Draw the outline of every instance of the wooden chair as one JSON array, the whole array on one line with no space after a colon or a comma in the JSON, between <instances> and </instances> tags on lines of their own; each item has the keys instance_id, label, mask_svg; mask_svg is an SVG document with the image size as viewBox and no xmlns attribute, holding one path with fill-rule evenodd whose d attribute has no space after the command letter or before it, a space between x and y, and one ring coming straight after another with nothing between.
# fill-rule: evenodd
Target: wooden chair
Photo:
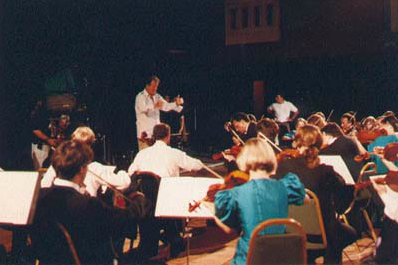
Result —
<instances>
[{"instance_id":1,"label":"wooden chair","mask_svg":"<svg viewBox=\"0 0 398 265\"><path fill-rule=\"evenodd\" d=\"M44 222L40 224L33 227L30 234L32 243L32 247L37 259L36 264L71 264L80 265L80 260L78 256L77 252L72 239L69 233L66 229L61 223L57 222Z\"/></svg>"},{"instance_id":2,"label":"wooden chair","mask_svg":"<svg viewBox=\"0 0 398 265\"><path fill-rule=\"evenodd\" d=\"M293 219L271 219L258 224L252 233L249 244L249 248L247 258L247 265L262 264L307 264L306 240L307 242L305 231L299 223ZM263 231L269 227L275 225L285 225L290 228L290 232L283 234L262 234Z\"/></svg>"}]
</instances>

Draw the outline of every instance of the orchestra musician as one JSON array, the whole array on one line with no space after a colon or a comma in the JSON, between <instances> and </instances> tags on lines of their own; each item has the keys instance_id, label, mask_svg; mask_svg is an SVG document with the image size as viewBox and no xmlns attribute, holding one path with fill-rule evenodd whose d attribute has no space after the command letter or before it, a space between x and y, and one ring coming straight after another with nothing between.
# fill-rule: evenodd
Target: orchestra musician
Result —
<instances>
[{"instance_id":1,"label":"orchestra musician","mask_svg":"<svg viewBox=\"0 0 398 265\"><path fill-rule=\"evenodd\" d=\"M386 134L385 136L381 136L375 139L374 143L369 144L367 148L368 152L373 152L376 147L383 147L390 143L396 143L398 142L398 138L397 134L398 130L398 119L394 116L385 116L380 122L380 129L384 130ZM376 163L377 169L377 173L380 174L384 174L388 172L388 170L378 156L371 156L372 160ZM397 165L398 165L398 162L393 162Z\"/></svg>"},{"instance_id":2,"label":"orchestra musician","mask_svg":"<svg viewBox=\"0 0 398 265\"><path fill-rule=\"evenodd\" d=\"M311 114L307 119L307 124L311 124L316 126L320 129L321 129L326 125L326 121L324 117L322 115L316 114Z\"/></svg>"},{"instance_id":3,"label":"orchestra musician","mask_svg":"<svg viewBox=\"0 0 398 265\"><path fill-rule=\"evenodd\" d=\"M256 129L256 122L252 121L246 113L241 112L237 112L231 116L230 122L231 122L233 128L237 133L241 140L244 142L251 138L256 137L257 134ZM241 144L239 140L234 136L232 136L232 141L233 139L234 144L239 145ZM227 132L230 128L226 128Z\"/></svg>"},{"instance_id":4,"label":"orchestra musician","mask_svg":"<svg viewBox=\"0 0 398 265\"><path fill-rule=\"evenodd\" d=\"M247 141L237 158L237 163L240 170L250 174L250 180L246 183L228 190L221 190L216 193L214 202L215 208L216 222L225 232L230 233L234 231L242 232L237 245L234 257L231 264L237 264L242 265L246 264L246 258L249 245L249 240L252 232L259 223L272 218L287 218L288 204L295 204L299 205L303 204L305 197L305 191L303 185L299 180L297 176L293 174L288 174L280 180L271 179L270 176L275 172L277 165L276 157L272 148L265 140L258 138L252 138ZM284 228L280 227L276 227L267 233L279 234L284 233Z\"/></svg>"},{"instance_id":5,"label":"orchestra musician","mask_svg":"<svg viewBox=\"0 0 398 265\"><path fill-rule=\"evenodd\" d=\"M341 124L341 127L345 135L352 136L356 136L358 132L357 128L356 127L356 121L355 114L352 114L349 112L343 114L340 120Z\"/></svg>"},{"instance_id":6,"label":"orchestra musician","mask_svg":"<svg viewBox=\"0 0 398 265\"><path fill-rule=\"evenodd\" d=\"M136 124L137 128L137 135L139 151L149 146L148 142L151 138L153 129L155 125L160 123L160 111L169 111L173 110L177 112L181 112L183 108L182 105L184 102L182 97L178 96L175 100L175 102L169 103L160 95L157 92L160 81L157 76L151 76L148 80L143 91L138 94L135 99Z\"/></svg>"},{"instance_id":7,"label":"orchestra musician","mask_svg":"<svg viewBox=\"0 0 398 265\"><path fill-rule=\"evenodd\" d=\"M384 207L384 215L381 227L381 231L380 236L376 245L376 249L375 262L378 264L398 264L398 246L396 240L398 237L398 201L389 201ZM398 172L398 168L393 162L389 161L384 158L382 153L377 153L377 155L380 159L390 171ZM379 194L386 192L383 188L385 189L385 187L377 185L374 185L374 187ZM397 178L398 176L393 176Z\"/></svg>"},{"instance_id":8,"label":"orchestra musician","mask_svg":"<svg viewBox=\"0 0 398 265\"><path fill-rule=\"evenodd\" d=\"M123 170L119 170L117 174L114 173L107 167L98 162L94 161L88 164L88 171L86 176L84 180L84 184L85 188L82 192L86 192L93 197L97 197L97 192L101 186L103 194L108 188L104 185L109 184L118 189L123 190L129 187L131 180L127 172ZM79 127L72 133L72 141L80 142L86 144L91 148L95 141L95 135L93 131L88 127ZM53 166L50 166L47 171L44 175L41 181L41 188L47 188L52 186L56 177L56 172ZM102 183L103 180L108 183ZM102 179L101 181L97 176L98 176Z\"/></svg>"},{"instance_id":9,"label":"orchestra musician","mask_svg":"<svg viewBox=\"0 0 398 265\"><path fill-rule=\"evenodd\" d=\"M298 129L295 139L295 144L302 156L294 159L287 159L280 161L275 178L280 179L290 172L296 174L300 179L306 188L314 192L319 199L323 219L327 236L328 244L325 257L325 264L340 264L342 260L342 250L347 246L356 241L356 233L353 228L341 222L336 216L337 204L340 208L347 208L352 199L354 188L350 186L346 186L344 180L339 174L335 172L332 166L320 164L319 153L323 142L322 135L319 129L313 125L306 125ZM341 204L348 204L345 207Z\"/></svg>"},{"instance_id":10,"label":"orchestra musician","mask_svg":"<svg viewBox=\"0 0 398 265\"><path fill-rule=\"evenodd\" d=\"M190 157L184 152L178 149L169 146L171 134L170 128L167 124L161 123L154 126L153 131L153 137L155 141L153 145L138 152L128 170L128 174L133 175L137 172L150 172L156 174L161 178L172 177L178 177L180 173L180 169L184 169L190 171L202 169L204 165L200 160ZM164 228L167 240L170 242L170 253L171 257L176 257L180 252L184 250L185 246L184 240L180 236L180 229L181 225L173 219L167 220L162 220L158 219L153 216L149 216L139 224L140 238L139 251L142 256L141 258L145 260L157 255L161 229Z\"/></svg>"},{"instance_id":11,"label":"orchestra musician","mask_svg":"<svg viewBox=\"0 0 398 265\"><path fill-rule=\"evenodd\" d=\"M263 134L274 143L278 145L279 143L278 137L279 131L279 127L277 123L273 119L267 118L262 118L262 119L258 121L256 129L257 129L257 132L261 132Z\"/></svg>"},{"instance_id":12,"label":"orchestra musician","mask_svg":"<svg viewBox=\"0 0 398 265\"><path fill-rule=\"evenodd\" d=\"M119 238L129 231L142 218L146 216L147 209L145 203L145 197L141 196L136 196L125 210L109 207L101 201L96 198L83 195L79 192L84 183L88 167L93 157L93 152L90 147L77 141L67 141L58 146L52 157L52 164L56 173L56 177L53 186L40 190L34 221L31 231L32 247L41 246L42 242L41 237L45 236L49 237L48 225L44 224L58 222L62 224L70 234L79 257L81 264L111 264L114 258L114 254L112 250L111 238ZM49 260L40 260L40 263L47 264L54 264L53 257L48 257ZM56 241L52 246L44 246L42 247L60 248ZM60 253L64 253L68 249L59 249ZM50 237L55 239L55 234Z\"/></svg>"},{"instance_id":13,"label":"orchestra musician","mask_svg":"<svg viewBox=\"0 0 398 265\"><path fill-rule=\"evenodd\" d=\"M354 157L360 154L358 147L354 139L345 135L342 130L335 122L330 122L321 129L323 140L323 146L320 151L320 155L340 155L344 161L348 168L351 174L356 182L362 167L362 163L359 163L354 160Z\"/></svg>"}]
</instances>

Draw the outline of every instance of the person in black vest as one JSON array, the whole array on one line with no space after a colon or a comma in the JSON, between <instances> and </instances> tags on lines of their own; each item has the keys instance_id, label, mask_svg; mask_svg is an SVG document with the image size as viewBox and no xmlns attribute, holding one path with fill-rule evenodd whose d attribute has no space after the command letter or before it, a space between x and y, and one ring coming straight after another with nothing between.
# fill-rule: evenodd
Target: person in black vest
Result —
<instances>
[{"instance_id":1,"label":"person in black vest","mask_svg":"<svg viewBox=\"0 0 398 265\"><path fill-rule=\"evenodd\" d=\"M249 139L257 136L256 123L250 120L249 116L246 113L240 112L233 114L230 120L230 123L235 131L243 142L245 142ZM235 144L240 144L238 140L234 135L232 139Z\"/></svg>"},{"instance_id":2,"label":"person in black vest","mask_svg":"<svg viewBox=\"0 0 398 265\"><path fill-rule=\"evenodd\" d=\"M40 245L40 234L47 232L34 229L44 223L59 222L69 231L81 263L96 264L110 264L114 258L111 243L111 238L120 237L127 234L136 224L139 220L148 214L147 209L149 209L144 196L136 196L130 205L125 209L118 209L107 206L102 201L80 193L87 171L87 167L93 157L93 153L90 147L78 142L68 141L63 143L57 148L52 157L52 164L56 172L57 176L51 188L42 189L40 192L31 236L32 240L32 246Z\"/></svg>"}]
</instances>

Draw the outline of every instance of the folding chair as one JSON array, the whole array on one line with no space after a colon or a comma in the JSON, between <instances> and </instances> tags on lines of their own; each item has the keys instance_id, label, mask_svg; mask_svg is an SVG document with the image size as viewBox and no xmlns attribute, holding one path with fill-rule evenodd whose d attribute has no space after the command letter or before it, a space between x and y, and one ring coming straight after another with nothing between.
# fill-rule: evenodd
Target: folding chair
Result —
<instances>
[{"instance_id":1,"label":"folding chair","mask_svg":"<svg viewBox=\"0 0 398 265\"><path fill-rule=\"evenodd\" d=\"M262 264L307 264L306 240L307 241L305 232L300 224L293 219L271 219L258 224L252 233L249 244L249 248L247 258L247 265ZM290 228L290 232L283 234L263 234L264 230L275 225L285 225Z\"/></svg>"}]
</instances>

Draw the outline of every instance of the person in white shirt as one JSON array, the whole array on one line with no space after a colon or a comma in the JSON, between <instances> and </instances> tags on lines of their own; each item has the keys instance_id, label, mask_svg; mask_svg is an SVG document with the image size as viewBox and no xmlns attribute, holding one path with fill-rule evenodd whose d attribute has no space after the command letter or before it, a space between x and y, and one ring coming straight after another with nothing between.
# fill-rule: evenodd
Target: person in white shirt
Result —
<instances>
[{"instance_id":1,"label":"person in white shirt","mask_svg":"<svg viewBox=\"0 0 398 265\"><path fill-rule=\"evenodd\" d=\"M87 192L93 197L97 196L98 189L102 186L102 191L105 192L106 190L106 184L110 184L116 188L122 190L128 188L131 182L131 180L126 171L120 170L117 174L113 173L113 168L105 166L100 163L96 162L91 162L88 166L88 171L86 176L84 180L85 190ZM88 127L79 127L72 133L72 141L75 141L87 144L90 146L95 142L95 135L93 131ZM51 187L56 180L56 173L53 167L51 165L45 174L41 182L41 188ZM104 184L102 180L108 183ZM98 175L101 179L97 178Z\"/></svg>"},{"instance_id":2,"label":"person in white shirt","mask_svg":"<svg viewBox=\"0 0 398 265\"><path fill-rule=\"evenodd\" d=\"M128 170L128 174L131 175L138 171L149 171L161 177L178 177L180 174L180 169L191 171L199 170L203 168L203 163L199 160L188 156L185 152L169 146L171 134L170 133L170 128L167 124L161 123L155 126L153 130L153 137L156 142L151 146L143 150L139 151Z\"/></svg>"},{"instance_id":3,"label":"person in white shirt","mask_svg":"<svg viewBox=\"0 0 398 265\"><path fill-rule=\"evenodd\" d=\"M294 105L290 102L285 100L283 96L279 93L275 98L276 102L270 105L267 109L268 112L274 115L275 119L279 126L280 131L279 132L280 139L279 139L281 144L284 145L283 141L282 136L291 131L290 127L290 123L294 121L298 115L299 111L295 105Z\"/></svg>"},{"instance_id":4,"label":"person in white shirt","mask_svg":"<svg viewBox=\"0 0 398 265\"><path fill-rule=\"evenodd\" d=\"M160 111L169 111L173 110L177 112L181 112L183 108L182 105L184 101L182 97L178 96L175 100L175 102L169 103L161 96L157 92L160 81L157 76L151 76L148 81L143 91L142 91L136 96L135 101L136 122L138 143L139 151L149 146L148 141L151 138L153 129L155 125L160 123Z\"/></svg>"}]
</instances>

